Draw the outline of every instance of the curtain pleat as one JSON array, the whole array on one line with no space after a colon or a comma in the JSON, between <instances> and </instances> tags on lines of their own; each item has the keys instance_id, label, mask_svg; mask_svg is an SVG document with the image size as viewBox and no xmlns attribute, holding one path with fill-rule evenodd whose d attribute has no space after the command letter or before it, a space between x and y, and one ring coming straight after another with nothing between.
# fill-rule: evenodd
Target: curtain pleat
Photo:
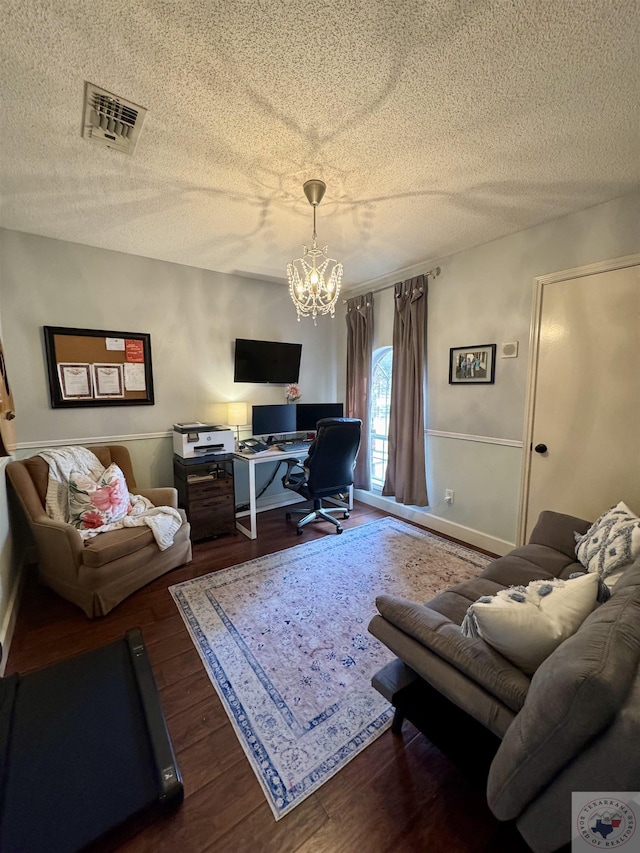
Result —
<instances>
[{"instance_id":1,"label":"curtain pleat","mask_svg":"<svg viewBox=\"0 0 640 853\"><path fill-rule=\"evenodd\" d=\"M354 487L369 490L371 486L370 459L370 403L372 364L373 324L373 294L369 293L364 295L347 300L347 311L346 315L347 333L346 396L346 416L362 419L362 434L361 443L354 471Z\"/></svg>"},{"instance_id":2,"label":"curtain pleat","mask_svg":"<svg viewBox=\"0 0 640 853\"><path fill-rule=\"evenodd\" d=\"M388 463L382 494L395 497L396 502L407 505L428 506L424 426L424 384L427 306L427 276L421 275L394 285L395 305L393 336L393 350Z\"/></svg>"}]
</instances>

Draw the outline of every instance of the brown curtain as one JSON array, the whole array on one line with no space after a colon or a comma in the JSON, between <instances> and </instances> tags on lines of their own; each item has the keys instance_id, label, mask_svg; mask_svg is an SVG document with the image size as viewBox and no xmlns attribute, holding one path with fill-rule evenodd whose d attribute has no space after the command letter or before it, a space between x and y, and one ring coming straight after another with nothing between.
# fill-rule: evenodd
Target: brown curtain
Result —
<instances>
[{"instance_id":1,"label":"brown curtain","mask_svg":"<svg viewBox=\"0 0 640 853\"><path fill-rule=\"evenodd\" d=\"M362 419L362 434L361 443L354 471L354 487L369 490L371 486L370 459L370 440L369 436L373 330L373 294L369 293L364 295L347 300L347 312L346 317L347 329L346 400L346 416Z\"/></svg>"},{"instance_id":2,"label":"brown curtain","mask_svg":"<svg viewBox=\"0 0 640 853\"><path fill-rule=\"evenodd\" d=\"M389 455L385 481L382 494L395 496L396 502L408 505L427 506L426 470L424 424L424 379L427 305L427 276L421 275L395 285L395 304L389 438Z\"/></svg>"}]
</instances>

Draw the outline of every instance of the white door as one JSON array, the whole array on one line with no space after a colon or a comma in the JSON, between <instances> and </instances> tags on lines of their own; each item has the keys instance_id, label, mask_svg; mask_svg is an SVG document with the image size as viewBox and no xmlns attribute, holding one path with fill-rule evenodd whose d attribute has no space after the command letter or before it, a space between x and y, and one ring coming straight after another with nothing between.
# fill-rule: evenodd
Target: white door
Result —
<instances>
[{"instance_id":1,"label":"white door","mask_svg":"<svg viewBox=\"0 0 640 853\"><path fill-rule=\"evenodd\" d=\"M541 289L537 347L534 351L532 380L530 384L529 439L524 445L529 454L524 467L520 541L526 541L541 511L548 509L592 520L621 499L640 516L640 265L640 258L634 257L635 265L551 282L552 276L539 280Z\"/></svg>"}]
</instances>

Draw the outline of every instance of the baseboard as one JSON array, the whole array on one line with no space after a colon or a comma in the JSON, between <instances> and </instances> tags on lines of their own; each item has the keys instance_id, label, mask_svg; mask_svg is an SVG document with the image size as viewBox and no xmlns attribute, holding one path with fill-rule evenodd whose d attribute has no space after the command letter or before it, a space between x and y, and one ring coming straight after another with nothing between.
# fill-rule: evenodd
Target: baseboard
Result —
<instances>
[{"instance_id":1,"label":"baseboard","mask_svg":"<svg viewBox=\"0 0 640 853\"><path fill-rule=\"evenodd\" d=\"M0 642L2 649L2 658L0 662L0 677L4 676L5 671L18 613L25 575L24 565L18 573L13 586L0 630Z\"/></svg>"},{"instance_id":2,"label":"baseboard","mask_svg":"<svg viewBox=\"0 0 640 853\"><path fill-rule=\"evenodd\" d=\"M479 548L500 555L505 555L514 548L515 544L489 535L480 531L447 520L416 508L399 504L392 499L361 490L354 490L354 498L365 504L370 505L403 519L462 541Z\"/></svg>"}]
</instances>

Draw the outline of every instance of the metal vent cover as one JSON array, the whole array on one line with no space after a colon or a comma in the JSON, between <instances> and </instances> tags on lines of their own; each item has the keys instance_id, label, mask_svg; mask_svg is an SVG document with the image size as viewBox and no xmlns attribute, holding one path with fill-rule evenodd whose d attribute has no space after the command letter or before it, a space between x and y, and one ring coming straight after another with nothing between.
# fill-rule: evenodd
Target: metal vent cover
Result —
<instances>
[{"instance_id":1,"label":"metal vent cover","mask_svg":"<svg viewBox=\"0 0 640 853\"><path fill-rule=\"evenodd\" d=\"M85 89L82 136L87 139L131 155L135 149L147 110L139 105L132 103L89 82L85 82Z\"/></svg>"}]
</instances>

